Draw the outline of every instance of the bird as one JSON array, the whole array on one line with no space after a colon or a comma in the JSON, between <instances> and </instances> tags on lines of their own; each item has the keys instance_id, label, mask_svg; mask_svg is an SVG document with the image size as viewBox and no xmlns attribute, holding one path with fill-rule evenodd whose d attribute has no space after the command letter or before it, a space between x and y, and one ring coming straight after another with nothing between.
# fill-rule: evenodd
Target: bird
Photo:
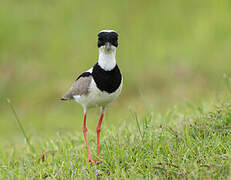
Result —
<instances>
[{"instance_id":1,"label":"bird","mask_svg":"<svg viewBox=\"0 0 231 180\"><path fill-rule=\"evenodd\" d=\"M82 106L84 114L83 117L83 132L84 138L87 148L88 158L88 162L91 162L95 165L101 163L97 161L94 161L90 152L87 136L86 118L88 109L96 107L101 107L101 113L96 130L97 136L97 156L100 157L100 138L101 126L104 115L109 104L110 104L121 94L123 82L123 78L119 68L116 61L116 52L118 45L118 33L113 30L103 30L98 33L98 42L97 44L99 53L98 56L98 60L96 64L88 70L79 75L68 91L62 96L61 100L74 100Z\"/></svg>"}]
</instances>

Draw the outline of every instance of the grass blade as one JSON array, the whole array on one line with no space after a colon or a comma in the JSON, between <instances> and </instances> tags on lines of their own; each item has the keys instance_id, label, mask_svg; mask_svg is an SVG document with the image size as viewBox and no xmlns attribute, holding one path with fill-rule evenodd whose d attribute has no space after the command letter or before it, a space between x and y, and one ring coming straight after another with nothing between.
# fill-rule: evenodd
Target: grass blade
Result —
<instances>
[{"instance_id":1,"label":"grass blade","mask_svg":"<svg viewBox=\"0 0 231 180\"><path fill-rule=\"evenodd\" d=\"M138 130L139 133L142 140L143 142L143 135L142 134L140 125L136 112L134 112L130 111L136 121L137 126Z\"/></svg>"},{"instance_id":2,"label":"grass blade","mask_svg":"<svg viewBox=\"0 0 231 180\"><path fill-rule=\"evenodd\" d=\"M8 103L12 111L18 125L20 129L23 134L23 135L26 140L26 142L32 151L35 152L35 150L33 146L31 145L29 137L27 136L23 127L15 110L12 104L11 103L10 99L7 99L7 103Z\"/></svg>"}]
</instances>

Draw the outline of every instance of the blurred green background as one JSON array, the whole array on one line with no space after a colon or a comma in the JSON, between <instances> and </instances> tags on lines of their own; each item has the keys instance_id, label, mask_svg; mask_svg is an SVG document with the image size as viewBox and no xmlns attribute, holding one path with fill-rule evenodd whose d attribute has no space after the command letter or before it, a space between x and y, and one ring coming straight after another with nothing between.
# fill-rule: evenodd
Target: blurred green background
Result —
<instances>
[{"instance_id":1,"label":"blurred green background","mask_svg":"<svg viewBox=\"0 0 231 180\"><path fill-rule=\"evenodd\" d=\"M48 0L44 1L14 0L0 0L0 141L12 142L19 141L23 139L8 104L6 102L6 97L10 98L28 134L34 138L54 135L58 132L67 133L82 130L82 108L76 102L63 102L59 100L80 73L88 69L98 60L98 50L96 44L98 32L103 29L115 29L119 34L119 47L117 53L117 60L124 77L124 88L121 96L108 110L103 126L111 127L118 126L125 121L132 124L130 111L136 111L140 116L147 111L162 112L175 105L186 101L197 102L215 97L220 94L225 85L223 75L231 75L231 0L195 0L191 1L177 0L152 0L142 1L122 0L112 1L108 0L96 1L72 0ZM94 131L99 115L99 109L89 111L88 120L88 128Z\"/></svg>"}]
</instances>

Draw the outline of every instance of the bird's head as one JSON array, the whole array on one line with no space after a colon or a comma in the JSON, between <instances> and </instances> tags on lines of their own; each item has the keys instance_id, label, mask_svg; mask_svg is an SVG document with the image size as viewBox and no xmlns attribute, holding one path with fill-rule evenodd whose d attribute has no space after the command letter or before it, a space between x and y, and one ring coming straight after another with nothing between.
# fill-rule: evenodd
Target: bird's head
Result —
<instances>
[{"instance_id":1,"label":"bird's head","mask_svg":"<svg viewBox=\"0 0 231 180\"><path fill-rule=\"evenodd\" d=\"M117 32L116 32L113 30L103 30L98 33L98 48L102 50L106 53L111 53L109 52L115 51L118 46L118 36Z\"/></svg>"}]
</instances>

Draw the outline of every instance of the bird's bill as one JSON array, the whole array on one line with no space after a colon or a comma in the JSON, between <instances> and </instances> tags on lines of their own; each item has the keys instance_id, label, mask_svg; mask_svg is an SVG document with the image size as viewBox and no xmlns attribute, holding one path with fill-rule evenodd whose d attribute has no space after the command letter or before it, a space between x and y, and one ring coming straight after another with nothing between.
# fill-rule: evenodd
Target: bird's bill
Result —
<instances>
[{"instance_id":1,"label":"bird's bill","mask_svg":"<svg viewBox=\"0 0 231 180\"><path fill-rule=\"evenodd\" d=\"M108 51L110 51L111 47L111 43L110 42L106 42L105 45L105 49Z\"/></svg>"}]
</instances>

